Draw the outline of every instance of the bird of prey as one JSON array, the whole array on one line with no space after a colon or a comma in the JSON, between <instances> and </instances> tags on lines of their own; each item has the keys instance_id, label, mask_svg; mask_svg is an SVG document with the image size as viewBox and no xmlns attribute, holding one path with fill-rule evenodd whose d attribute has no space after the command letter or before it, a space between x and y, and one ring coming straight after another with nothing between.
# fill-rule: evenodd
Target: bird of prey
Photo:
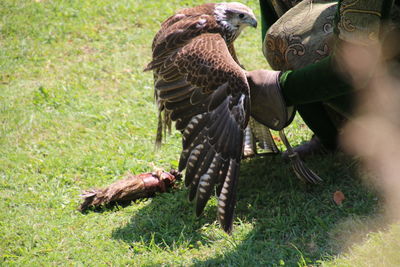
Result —
<instances>
[{"instance_id":1,"label":"bird of prey","mask_svg":"<svg viewBox=\"0 0 400 267\"><path fill-rule=\"evenodd\" d=\"M152 48L152 60L144 70L153 70L156 102L160 111L159 122L165 127L169 119L175 121L177 130L181 131L183 149L180 156L179 171L186 169L185 178L185 185L189 187L189 200L196 202L196 215L200 215L214 191L218 197L218 218L223 229L227 232L231 231L241 157L242 153L244 131L249 121L250 109L250 95L246 72L241 66L236 56L233 43L246 26L257 27L257 21L251 9L241 3L231 2L229 3L209 3L181 10L162 23L161 28L154 37ZM161 142L161 132L160 127L157 141Z\"/></svg>"}]
</instances>

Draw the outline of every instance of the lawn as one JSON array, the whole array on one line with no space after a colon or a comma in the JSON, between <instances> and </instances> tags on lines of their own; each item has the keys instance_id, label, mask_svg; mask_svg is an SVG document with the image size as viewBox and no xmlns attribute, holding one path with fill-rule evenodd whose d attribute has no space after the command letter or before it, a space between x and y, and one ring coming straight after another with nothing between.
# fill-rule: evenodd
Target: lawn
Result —
<instances>
[{"instance_id":1,"label":"lawn","mask_svg":"<svg viewBox=\"0 0 400 267\"><path fill-rule=\"evenodd\" d=\"M78 210L81 190L106 186L126 174L152 171L154 167L176 168L180 150L180 134L174 130L159 151L154 150L157 113L153 99L152 74L141 71L149 60L152 39L162 21L180 7L196 5L206 1L92 0L1 0L0 8L0 265L47 266L120 265L149 266L167 265L230 266L297 266L325 264L334 266L367 265L373 251L388 251L382 245L398 246L399 228L381 223L381 200L375 190L363 184L356 160L341 154L310 158L306 163L324 179L324 183L316 186L305 185L298 181L288 165L279 157L267 156L244 160L242 165L233 235L227 236L215 222L216 200L212 199L201 217L196 219L192 205L187 200L187 192L183 185L169 193L135 202L131 205L82 214ZM238 57L247 69L269 68L261 52L261 30L246 29L237 42ZM294 145L305 141L312 135L299 117L286 132ZM347 196L342 205L336 205L331 198L338 189ZM242 1L250 6L259 15L258 1ZM365 239L369 241L349 250L350 245Z\"/></svg>"}]
</instances>

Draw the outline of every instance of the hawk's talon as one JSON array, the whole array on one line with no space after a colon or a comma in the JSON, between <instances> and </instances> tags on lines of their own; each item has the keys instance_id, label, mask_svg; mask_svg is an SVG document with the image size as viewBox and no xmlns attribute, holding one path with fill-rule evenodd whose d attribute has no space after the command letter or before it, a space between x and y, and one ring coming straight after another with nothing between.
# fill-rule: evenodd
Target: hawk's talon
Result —
<instances>
[{"instance_id":1,"label":"hawk's talon","mask_svg":"<svg viewBox=\"0 0 400 267\"><path fill-rule=\"evenodd\" d=\"M294 151L287 139L286 134L285 136L284 130L279 131L279 132L281 139L286 147L287 147L288 155L292 168L294 171L297 177L298 178L303 181L308 183L317 184L323 181L317 174L307 167L301 159L298 153Z\"/></svg>"}]
</instances>

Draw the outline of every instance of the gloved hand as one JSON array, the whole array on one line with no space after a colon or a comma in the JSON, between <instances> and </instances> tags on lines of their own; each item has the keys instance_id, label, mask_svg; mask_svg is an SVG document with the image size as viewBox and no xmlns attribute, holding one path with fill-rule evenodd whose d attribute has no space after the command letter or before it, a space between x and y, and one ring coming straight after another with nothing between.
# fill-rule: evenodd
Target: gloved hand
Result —
<instances>
[{"instance_id":1,"label":"gloved hand","mask_svg":"<svg viewBox=\"0 0 400 267\"><path fill-rule=\"evenodd\" d=\"M323 180L305 165L301 160L298 154L294 151L286 137L285 133L283 129L291 123L296 113L294 107L286 107L285 101L279 82L279 71L263 70L256 70L247 72L247 80L249 83L250 88L251 110L251 116L259 122L272 129L278 131L282 141L285 145L288 151L287 153L296 176L300 179L307 182L315 184L320 182Z\"/></svg>"},{"instance_id":2,"label":"gloved hand","mask_svg":"<svg viewBox=\"0 0 400 267\"><path fill-rule=\"evenodd\" d=\"M301 160L298 154L293 149L288 141L283 129L291 123L295 114L294 106L286 107L285 100L283 96L279 82L279 78L280 72L267 70L255 70L247 73L247 78L250 88L251 110L251 114L257 121L271 129L279 131L280 137L288 151L288 157L290 160L293 170L298 178L304 181L315 184L320 182L323 180L305 165Z\"/></svg>"},{"instance_id":3,"label":"gloved hand","mask_svg":"<svg viewBox=\"0 0 400 267\"><path fill-rule=\"evenodd\" d=\"M285 102L279 83L279 76L281 72L268 70L256 70L247 72L247 78L250 88L251 110L251 115L260 123L274 130L281 130L291 123L295 114L295 110L293 106L287 108Z\"/></svg>"}]
</instances>

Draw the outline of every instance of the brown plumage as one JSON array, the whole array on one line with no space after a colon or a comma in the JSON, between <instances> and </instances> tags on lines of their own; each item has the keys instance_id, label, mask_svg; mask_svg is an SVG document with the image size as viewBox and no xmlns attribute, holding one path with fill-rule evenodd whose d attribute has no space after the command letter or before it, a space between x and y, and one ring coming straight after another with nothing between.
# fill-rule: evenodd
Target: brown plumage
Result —
<instances>
[{"instance_id":1,"label":"brown plumage","mask_svg":"<svg viewBox=\"0 0 400 267\"><path fill-rule=\"evenodd\" d=\"M196 215L201 214L208 200L215 190L219 198L218 205L218 218L225 231L231 232L233 213L236 200L236 190L243 143L243 132L248 122L250 105L248 84L245 71L240 67L234 51L233 43L244 27L249 25L256 27L257 22L253 13L248 7L238 3L227 3L213 4L209 3L192 8L183 9L163 22L159 31L154 38L152 47L153 57L145 70L153 70L155 81L155 95L160 113L159 120L176 121L176 128L183 133L183 150L180 157L179 170L186 169L185 183L189 188L189 199L196 201ZM159 128L157 142L161 142L161 132Z\"/></svg>"}]
</instances>

